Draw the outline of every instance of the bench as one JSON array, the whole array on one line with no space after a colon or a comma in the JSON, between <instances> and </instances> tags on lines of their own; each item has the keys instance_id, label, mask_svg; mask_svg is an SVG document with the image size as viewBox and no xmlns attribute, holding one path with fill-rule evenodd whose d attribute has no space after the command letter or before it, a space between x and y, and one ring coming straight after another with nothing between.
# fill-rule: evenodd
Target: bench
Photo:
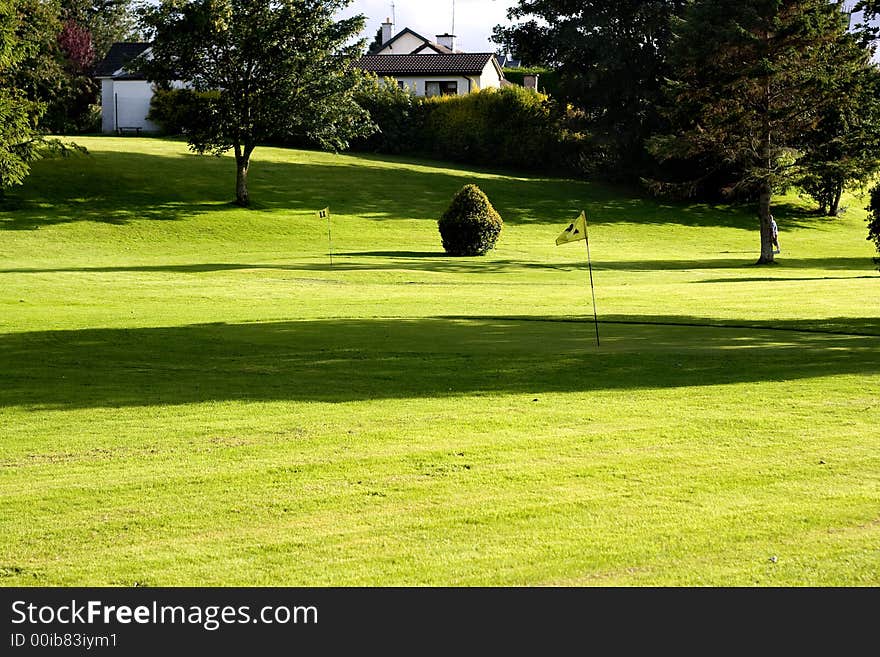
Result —
<instances>
[{"instance_id":1,"label":"bench","mask_svg":"<svg viewBox=\"0 0 880 657\"><path fill-rule=\"evenodd\" d=\"M128 133L132 135L132 133L139 137L142 127L138 126L118 126L117 129L117 135L123 136Z\"/></svg>"}]
</instances>

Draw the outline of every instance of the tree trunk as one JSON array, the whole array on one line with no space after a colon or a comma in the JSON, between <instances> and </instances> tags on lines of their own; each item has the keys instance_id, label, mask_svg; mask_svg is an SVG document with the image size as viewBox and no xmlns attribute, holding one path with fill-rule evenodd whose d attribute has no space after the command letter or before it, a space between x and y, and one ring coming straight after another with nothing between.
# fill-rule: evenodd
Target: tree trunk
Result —
<instances>
[{"instance_id":1,"label":"tree trunk","mask_svg":"<svg viewBox=\"0 0 880 657\"><path fill-rule=\"evenodd\" d=\"M250 200L247 180L249 165L249 156L247 157L242 154L236 148L236 167L237 171L236 180L236 204L247 208L250 204Z\"/></svg>"},{"instance_id":2,"label":"tree trunk","mask_svg":"<svg viewBox=\"0 0 880 657\"><path fill-rule=\"evenodd\" d=\"M762 183L759 199L759 212L761 247L761 254L759 259L756 264L774 264L774 258L770 220L770 209L772 194L769 182Z\"/></svg>"},{"instance_id":3,"label":"tree trunk","mask_svg":"<svg viewBox=\"0 0 880 657\"><path fill-rule=\"evenodd\" d=\"M838 186L834 191L832 196L829 210L828 215L834 217L838 216L841 197L842 197L842 186Z\"/></svg>"},{"instance_id":4,"label":"tree trunk","mask_svg":"<svg viewBox=\"0 0 880 657\"><path fill-rule=\"evenodd\" d=\"M245 207L250 207L250 199L247 180L250 161L254 146L246 141L244 144L235 144L234 149L237 173L236 180L236 204Z\"/></svg>"}]
</instances>

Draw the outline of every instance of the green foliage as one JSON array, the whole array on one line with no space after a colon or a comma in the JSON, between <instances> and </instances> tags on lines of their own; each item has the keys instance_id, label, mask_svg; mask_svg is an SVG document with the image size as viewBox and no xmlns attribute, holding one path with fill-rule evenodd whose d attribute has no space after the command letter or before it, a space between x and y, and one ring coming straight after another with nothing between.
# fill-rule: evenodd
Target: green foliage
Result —
<instances>
[{"instance_id":1,"label":"green foliage","mask_svg":"<svg viewBox=\"0 0 880 657\"><path fill-rule=\"evenodd\" d=\"M103 59L114 42L122 41L132 36L135 30L135 16L132 8L133 0L60 0L62 15L66 20L70 20L87 29L90 34L95 51L96 60Z\"/></svg>"},{"instance_id":2,"label":"green foliage","mask_svg":"<svg viewBox=\"0 0 880 657\"><path fill-rule=\"evenodd\" d=\"M163 133L169 135L186 135L203 123L205 115L210 115L212 111L212 104L217 102L219 98L219 91L199 92L187 88L182 89L157 89L151 100L150 110L147 118L159 125Z\"/></svg>"},{"instance_id":3,"label":"green foliage","mask_svg":"<svg viewBox=\"0 0 880 657\"><path fill-rule=\"evenodd\" d=\"M93 64L105 56L113 42L124 40L131 35L134 20L131 10L131 0L53 0L53 3L41 2L44 8L50 8L53 21L62 20L61 30L57 42L44 54L51 59L51 71L44 62L43 71L37 78L40 98L48 105L40 124L44 129L56 135L100 131L99 83L92 77Z\"/></svg>"},{"instance_id":4,"label":"green foliage","mask_svg":"<svg viewBox=\"0 0 880 657\"><path fill-rule=\"evenodd\" d=\"M23 0L0 0L0 194L11 186L21 184L30 172L30 163L39 156L39 137L38 122L45 110L45 104L39 101L34 84L38 81L38 74L44 70L41 65L46 59L43 54L51 48L55 34L48 27L54 24L41 19L49 17L38 4ZM25 16L26 9L34 9L34 16Z\"/></svg>"},{"instance_id":5,"label":"green foliage","mask_svg":"<svg viewBox=\"0 0 880 657\"><path fill-rule=\"evenodd\" d=\"M364 42L354 40L365 25L363 15L337 20L336 16L351 0L318 0L307 2L295 0L164 0L157 6L141 6L141 23L152 44L152 57L138 63L149 79L167 87L174 80L187 80L196 92L220 91L199 124L186 131L190 146L195 152L220 154L234 149L236 160L236 200L241 206L250 204L247 177L251 154L258 143L306 140L330 151L346 148L352 139L369 133L374 128L366 112L353 99L361 79L353 64L363 51Z\"/></svg>"},{"instance_id":6,"label":"green foliage","mask_svg":"<svg viewBox=\"0 0 880 657\"><path fill-rule=\"evenodd\" d=\"M557 72L550 68L538 66L531 67L509 68L504 68L504 75L506 80L516 85L522 86L525 75L529 74L538 76L538 86L537 90L546 95L553 97L559 96L559 76Z\"/></svg>"},{"instance_id":7,"label":"green foliage","mask_svg":"<svg viewBox=\"0 0 880 657\"><path fill-rule=\"evenodd\" d=\"M485 193L477 185L469 184L461 188L454 197L449 207L439 220L438 225L444 250L452 256L471 256L484 255L494 247L502 229L503 222L501 217L492 205Z\"/></svg>"},{"instance_id":8,"label":"green foliage","mask_svg":"<svg viewBox=\"0 0 880 657\"><path fill-rule=\"evenodd\" d=\"M673 127L667 134L654 137L650 143L651 150L660 160L693 159L730 165L741 173L737 185L754 191L758 199L762 249L759 263L773 262L769 220L773 193L794 181L797 149L805 144L823 112L835 105L838 95L845 94L853 73L864 66L864 52L852 47L853 40L846 30L846 20L836 5L823 0L788 0L779 2L763 0L703 0L690 4L676 25L676 38L669 57L674 73L670 88L672 99L667 115Z\"/></svg>"},{"instance_id":9,"label":"green foliage","mask_svg":"<svg viewBox=\"0 0 880 657\"><path fill-rule=\"evenodd\" d=\"M868 240L873 242L880 255L880 183L871 190L870 203L866 209L869 211L868 220ZM880 256L875 258L875 262L880 266Z\"/></svg>"},{"instance_id":10,"label":"green foliage","mask_svg":"<svg viewBox=\"0 0 880 657\"><path fill-rule=\"evenodd\" d=\"M689 3L684 0L589 0L581 2L566 0L520 0L507 14L516 23L511 27L495 27L493 40L513 50L526 64L551 67L558 77L558 84L552 95L583 110L588 120L588 130L594 143L590 156L593 170L602 170L611 177L630 177L643 173L649 164L644 148L644 140L663 125L659 109L663 96L664 81L668 73L667 54L671 39L670 18L678 14ZM604 162L594 162L600 156L605 156Z\"/></svg>"},{"instance_id":11,"label":"green foliage","mask_svg":"<svg viewBox=\"0 0 880 657\"><path fill-rule=\"evenodd\" d=\"M424 100L424 126L418 145L426 155L447 160L490 165L500 165L531 169L558 170L571 167L579 142L579 135L567 129L566 115L560 105L544 95L514 85L499 90L489 89L462 96L433 97Z\"/></svg>"},{"instance_id":12,"label":"green foliage","mask_svg":"<svg viewBox=\"0 0 880 657\"><path fill-rule=\"evenodd\" d=\"M369 45L367 50L367 54L374 54L382 49L383 44L382 40L383 36L383 30L381 26L375 34L373 41Z\"/></svg>"},{"instance_id":13,"label":"green foliage","mask_svg":"<svg viewBox=\"0 0 880 657\"><path fill-rule=\"evenodd\" d=\"M368 75L356 97L359 104L366 109L378 127L377 133L353 143L355 150L418 155L453 161L530 169L574 171L577 167L584 139L578 128L578 114L572 110L567 111L549 97L517 86L483 90L466 95L425 98L416 97L410 90L400 88L393 79L380 80Z\"/></svg>"},{"instance_id":14,"label":"green foliage","mask_svg":"<svg viewBox=\"0 0 880 657\"><path fill-rule=\"evenodd\" d=\"M797 162L803 173L796 183L818 202L821 215L833 216L838 214L842 194L847 187L866 186L880 167L880 71L874 66L866 63L863 68L856 70L849 81L836 97L835 101L821 112L814 130L809 133L802 146L806 153Z\"/></svg>"},{"instance_id":15,"label":"green foliage","mask_svg":"<svg viewBox=\"0 0 880 657\"><path fill-rule=\"evenodd\" d=\"M378 127L373 134L355 139L352 143L352 149L395 154L413 151L421 128L421 120L424 114L420 111L418 99L410 88L401 88L393 78L380 79L373 74L365 74L363 84L358 87L355 97L357 104L368 112L371 119Z\"/></svg>"}]
</instances>

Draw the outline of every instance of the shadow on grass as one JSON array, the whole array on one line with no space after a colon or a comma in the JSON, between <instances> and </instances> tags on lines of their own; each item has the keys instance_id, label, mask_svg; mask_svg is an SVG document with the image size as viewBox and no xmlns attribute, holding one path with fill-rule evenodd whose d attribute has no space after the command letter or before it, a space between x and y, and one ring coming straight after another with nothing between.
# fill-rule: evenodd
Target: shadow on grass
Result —
<instances>
[{"instance_id":1,"label":"shadow on grass","mask_svg":"<svg viewBox=\"0 0 880 657\"><path fill-rule=\"evenodd\" d=\"M502 393L533 395L540 393L714 385L760 381L786 381L839 374L880 374L880 337L771 330L770 323L747 328L603 323L603 347L596 349L591 321L549 321L532 318L435 318L423 319L325 320L243 324L212 324L162 328L108 329L19 333L0 336L0 369L4 374L0 405L50 409L168 405L216 401L291 401L344 402L376 399L431 398ZM680 317L673 319L699 324L702 318ZM620 322L639 321L633 318L609 318ZM790 328L811 328L795 322ZM858 325L862 320L842 320Z\"/></svg>"},{"instance_id":2,"label":"shadow on grass","mask_svg":"<svg viewBox=\"0 0 880 657\"><path fill-rule=\"evenodd\" d=\"M543 262L493 257L453 257L441 252L373 251L334 254L333 271L388 271L409 270L450 273L495 273L519 270L541 270L573 271L585 268L584 263L560 262ZM38 268L16 268L0 269L0 274L85 273L123 273L127 272L196 274L231 271L264 270L314 272L331 270L329 264L302 262L293 264L271 263L209 263ZM871 258L822 258L787 259L773 268L773 272L781 275L763 277L753 276L708 279L694 282L767 282L856 278L876 278L880 275L867 273L875 271ZM597 273L606 270L628 272L718 270L753 272L757 270L752 259L734 258L692 260L635 260L617 261L594 259L593 268ZM830 270L865 270L865 275L794 278L784 276L785 270L814 269ZM376 263L371 258L383 258L386 262Z\"/></svg>"},{"instance_id":3,"label":"shadow on grass","mask_svg":"<svg viewBox=\"0 0 880 657\"><path fill-rule=\"evenodd\" d=\"M445 211L458 188L473 181L481 186L508 224L566 224L583 209L592 223L678 224L692 226L722 226L753 231L758 226L752 210L745 207L671 203L651 198L642 190L564 179L510 175L479 170L471 171L447 163L388 158L354 154L335 158L331 164L303 161L315 155L301 151L262 148L256 150L250 174L250 190L256 206L251 212L282 210L307 213L329 205L336 214L379 220L417 219L435 221ZM105 151L94 145L89 156L35 163L30 177L7 210L0 209L0 230L33 230L53 225L77 222L96 222L120 225L137 220L178 220L217 210L233 208L234 167L231 158L201 157L181 149L164 154ZM778 205L773 208L781 228L818 226L824 219L805 214L799 206Z\"/></svg>"}]
</instances>

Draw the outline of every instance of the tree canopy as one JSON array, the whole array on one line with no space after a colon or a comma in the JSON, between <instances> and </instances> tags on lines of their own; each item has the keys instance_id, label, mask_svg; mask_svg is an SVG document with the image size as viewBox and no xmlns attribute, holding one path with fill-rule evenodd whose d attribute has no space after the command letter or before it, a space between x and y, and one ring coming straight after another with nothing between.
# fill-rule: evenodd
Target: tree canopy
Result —
<instances>
[{"instance_id":1,"label":"tree canopy","mask_svg":"<svg viewBox=\"0 0 880 657\"><path fill-rule=\"evenodd\" d=\"M857 73L866 65L868 54L847 31L847 21L837 5L823 0L702 0L688 6L674 27L676 37L669 56L672 69L672 103L669 114L675 128L668 134L655 137L651 143L653 152L662 158L693 158L708 154L735 165L742 174L738 183L758 199L761 240L760 264L773 262L770 224L772 195L797 175L798 148L805 147L827 109L834 107Z\"/></svg>"},{"instance_id":2,"label":"tree canopy","mask_svg":"<svg viewBox=\"0 0 880 657\"><path fill-rule=\"evenodd\" d=\"M48 60L45 53L50 52L54 46L59 26L52 13L45 11L46 7L32 0L0 0L0 193L14 185L21 184L29 173L29 163L38 157L40 142L38 123L46 107L39 101L33 84L40 72L45 73L43 66Z\"/></svg>"},{"instance_id":3,"label":"tree canopy","mask_svg":"<svg viewBox=\"0 0 880 657\"><path fill-rule=\"evenodd\" d=\"M607 154L603 166L631 177L640 174L645 165L644 139L662 125L658 107L667 73L667 52L672 36L670 19L682 11L687 0L589 0L582 2L563 0L520 0L508 13L510 19L524 21L507 28L495 27L493 40L507 48L511 48L525 65L545 65L556 69L559 76L559 96L586 111L590 130L598 150Z\"/></svg>"},{"instance_id":4,"label":"tree canopy","mask_svg":"<svg viewBox=\"0 0 880 657\"><path fill-rule=\"evenodd\" d=\"M351 0L163 0L158 6L141 8L141 23L152 43L152 58L138 62L150 80L166 85L182 80L197 91L219 91L207 98L197 124L186 127L190 147L197 152L220 154L233 149L236 162L236 202L244 206L250 203L247 178L252 152L260 142L305 139L327 149L343 149L351 138L368 133L373 128L368 115L354 100L354 93L363 76L353 65L364 49L364 40L354 40L364 27L363 15L336 21L335 13L349 4Z\"/></svg>"}]
</instances>

